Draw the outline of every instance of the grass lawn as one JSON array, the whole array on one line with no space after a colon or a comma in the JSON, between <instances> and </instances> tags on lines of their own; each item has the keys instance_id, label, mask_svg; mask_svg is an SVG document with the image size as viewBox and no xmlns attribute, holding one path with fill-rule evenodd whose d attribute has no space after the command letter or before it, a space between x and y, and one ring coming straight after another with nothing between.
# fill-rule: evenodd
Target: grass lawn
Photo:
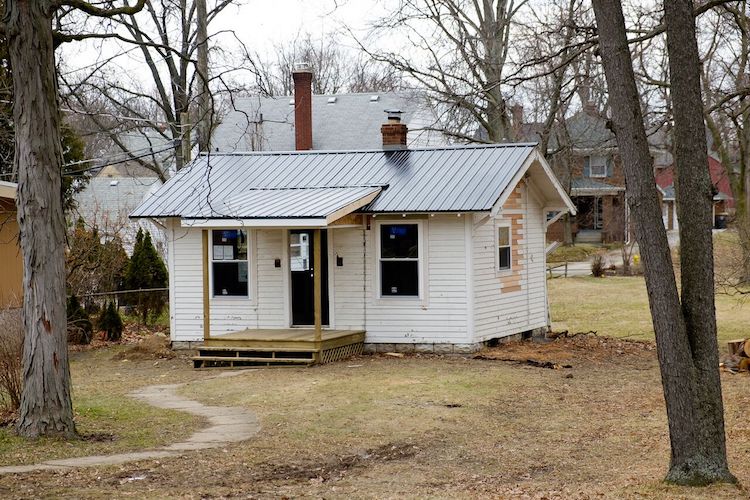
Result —
<instances>
[{"instance_id":1,"label":"grass lawn","mask_svg":"<svg viewBox=\"0 0 750 500\"><path fill-rule=\"evenodd\" d=\"M191 381L180 392L205 403L247 407L258 415L262 429L257 439L219 449L189 452L179 457L107 467L56 472L43 471L17 476L0 476L0 495L5 497L148 498L212 498L234 496L261 498L551 498L736 498L745 494L728 485L696 490L662 485L669 457L668 437L656 361L652 346L581 336L545 344L513 343L487 352L497 358L547 360L573 366L557 370L531 367L517 362L473 359L469 357L410 356L402 358L370 356L312 368L246 370L231 379L207 379L216 372L191 370L185 359L153 366L154 361L111 362L112 349L78 354L73 371L78 403L99 401L107 409L129 404L120 395L144 383ZM750 482L750 431L745 412L750 402L746 375L723 375L730 461L741 481ZM153 413L147 421L131 413L108 424L109 431L125 435L139 427L158 427L159 439L176 439L189 433L189 421ZM69 455L81 451L78 445L44 443L50 453Z\"/></svg>"},{"instance_id":2,"label":"grass lawn","mask_svg":"<svg viewBox=\"0 0 750 500\"><path fill-rule=\"evenodd\" d=\"M621 338L644 339L653 340L654 336L643 277L608 277L604 278L578 277L574 278L548 280L549 295L553 325L553 329L574 332L594 330L599 334ZM716 299L718 334L721 349L726 349L726 341L750 336L750 303L727 295L717 294Z\"/></svg>"},{"instance_id":3,"label":"grass lawn","mask_svg":"<svg viewBox=\"0 0 750 500\"><path fill-rule=\"evenodd\" d=\"M177 411L159 410L125 396L140 387L161 383L167 383L193 377L192 373L185 370L185 363L171 360L150 360L147 364L139 363L138 369L133 369L134 362L112 359L123 348L119 347L71 353L71 372L73 383L73 397L77 428L84 438L73 442L65 442L53 439L24 440L15 436L11 429L0 427L0 464L29 464L51 459L139 450L173 442L191 430L203 425L202 419Z\"/></svg>"}]
</instances>

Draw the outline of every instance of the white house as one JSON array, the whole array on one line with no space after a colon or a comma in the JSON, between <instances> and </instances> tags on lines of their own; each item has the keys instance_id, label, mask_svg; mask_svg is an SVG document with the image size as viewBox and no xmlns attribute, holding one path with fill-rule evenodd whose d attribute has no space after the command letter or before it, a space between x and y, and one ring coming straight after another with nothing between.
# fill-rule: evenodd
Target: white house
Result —
<instances>
[{"instance_id":1,"label":"white house","mask_svg":"<svg viewBox=\"0 0 750 500\"><path fill-rule=\"evenodd\" d=\"M406 128L394 113L382 128L384 147L379 150L224 153L201 156L171 179L133 212L132 217L156 219L167 228L170 286L171 340L177 345L204 342L196 366L209 366L227 356L253 365L256 361L274 363L278 355L298 362L325 361L361 348L362 343L375 349L466 352L478 349L484 341L528 332L548 325L545 271L545 231L548 211L575 211L572 204L534 144L520 144L404 149ZM304 350L310 357L293 354Z\"/></svg>"}]
</instances>

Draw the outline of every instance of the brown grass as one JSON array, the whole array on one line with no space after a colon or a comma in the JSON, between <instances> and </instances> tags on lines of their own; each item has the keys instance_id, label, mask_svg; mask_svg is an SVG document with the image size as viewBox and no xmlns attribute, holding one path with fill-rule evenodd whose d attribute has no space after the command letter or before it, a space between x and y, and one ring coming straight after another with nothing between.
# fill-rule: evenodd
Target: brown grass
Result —
<instances>
[{"instance_id":1,"label":"brown grass","mask_svg":"<svg viewBox=\"0 0 750 500\"><path fill-rule=\"evenodd\" d=\"M19 409L22 390L22 362L24 337L20 310L0 309L0 423Z\"/></svg>"},{"instance_id":2,"label":"brown grass","mask_svg":"<svg viewBox=\"0 0 750 500\"><path fill-rule=\"evenodd\" d=\"M40 472L18 477L0 477L0 490L10 496L221 498L235 496L258 498L300 497L327 498L736 498L748 495L730 486L695 489L667 487L661 483L669 458L669 446L657 364L651 344L599 338L590 335L558 340L549 344L513 343L487 351L484 356L571 364L571 369L534 368L525 364L466 357L364 357L309 369L248 370L230 379L205 380L206 372L193 372L186 368L167 372L169 379L194 379L182 392L205 403L242 406L257 412L263 429L254 440L221 449L190 453L179 458L60 473ZM724 375L724 383L730 463L742 482L750 482L750 433L745 415L750 401L747 375ZM124 377L135 375L147 364L125 364L118 369Z\"/></svg>"}]
</instances>

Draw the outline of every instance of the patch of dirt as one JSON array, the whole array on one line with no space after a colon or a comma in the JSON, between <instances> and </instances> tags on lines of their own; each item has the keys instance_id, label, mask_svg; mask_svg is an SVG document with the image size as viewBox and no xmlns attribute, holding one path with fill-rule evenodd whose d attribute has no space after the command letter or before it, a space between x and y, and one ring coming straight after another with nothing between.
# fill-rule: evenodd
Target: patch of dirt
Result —
<instances>
[{"instance_id":1,"label":"patch of dirt","mask_svg":"<svg viewBox=\"0 0 750 500\"><path fill-rule=\"evenodd\" d=\"M152 335L141 339L138 343L133 343L130 346L114 355L112 359L117 360L142 360L165 359L175 358L178 355L170 348L169 339L166 337L158 335Z\"/></svg>"},{"instance_id":2,"label":"patch of dirt","mask_svg":"<svg viewBox=\"0 0 750 500\"><path fill-rule=\"evenodd\" d=\"M165 338L169 338L169 331L168 327L160 326L148 326L135 323L126 323L123 329L121 341L114 342L105 340L105 332L95 332L91 343L87 345L81 345L69 344L69 350L73 352L82 352L110 347L118 345L126 345L139 344L145 339L155 336Z\"/></svg>"},{"instance_id":3,"label":"patch of dirt","mask_svg":"<svg viewBox=\"0 0 750 500\"><path fill-rule=\"evenodd\" d=\"M255 481L297 480L307 480L320 483L339 479L351 469L367 467L380 462L388 462L412 458L421 448L409 443L389 443L384 445L355 454L341 456L329 458L326 462L310 461L301 463L280 465L269 463L260 464L252 474Z\"/></svg>"},{"instance_id":4,"label":"patch of dirt","mask_svg":"<svg viewBox=\"0 0 750 500\"><path fill-rule=\"evenodd\" d=\"M110 433L92 433L88 434L84 434L80 436L83 441L98 442L112 442L117 440L117 435Z\"/></svg>"},{"instance_id":5,"label":"patch of dirt","mask_svg":"<svg viewBox=\"0 0 750 500\"><path fill-rule=\"evenodd\" d=\"M536 367L558 369L572 367L571 363L580 363L591 362L600 363L605 362L610 363L614 360L637 359L655 359L656 344L651 341L631 340L597 336L595 332L572 334L559 334L555 339L547 339L541 342L530 340L515 341L499 344L498 346L485 349L474 358L477 359L515 362Z\"/></svg>"}]
</instances>

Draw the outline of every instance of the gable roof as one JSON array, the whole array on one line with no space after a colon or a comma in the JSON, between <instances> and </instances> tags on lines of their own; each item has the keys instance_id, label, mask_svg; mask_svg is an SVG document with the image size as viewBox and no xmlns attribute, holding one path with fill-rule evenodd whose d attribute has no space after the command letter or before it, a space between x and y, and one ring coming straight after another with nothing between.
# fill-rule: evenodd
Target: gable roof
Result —
<instances>
[{"instance_id":1,"label":"gable roof","mask_svg":"<svg viewBox=\"0 0 750 500\"><path fill-rule=\"evenodd\" d=\"M401 118L410 130L406 141L410 147L441 146L448 143L441 133L426 130L436 121L423 95L417 92L388 92L382 93L312 95L312 133L314 150L359 150L376 149L382 146L381 126L386 120L385 109L400 109L403 113ZM218 152L261 151L290 151L295 149L294 112L294 98L289 96L279 97L254 96L234 99L233 108L217 127L212 140L212 145Z\"/></svg>"},{"instance_id":2,"label":"gable roof","mask_svg":"<svg viewBox=\"0 0 750 500\"><path fill-rule=\"evenodd\" d=\"M717 195L714 196L714 200L726 200L728 208L733 208L735 204L731 188L730 180L722 163L710 155L708 157L708 168L712 184L717 191ZM670 199L674 199L674 165L661 170L655 177L657 185L663 189L672 188L672 194Z\"/></svg>"},{"instance_id":3,"label":"gable roof","mask_svg":"<svg viewBox=\"0 0 750 500\"><path fill-rule=\"evenodd\" d=\"M365 212L407 213L488 211L492 209L509 186L516 183L535 160L543 171L540 175L548 180L543 191L560 206L566 206L574 210L570 201L537 151L534 143L414 149L393 151L374 150L370 151L328 152L321 151L268 153L216 154L200 157L172 178L133 212L130 217L181 217L185 219L236 219L250 216L227 202L256 190L283 189L352 188L365 187L383 189L374 200L361 209ZM305 216L301 213L284 215Z\"/></svg>"}]
</instances>

